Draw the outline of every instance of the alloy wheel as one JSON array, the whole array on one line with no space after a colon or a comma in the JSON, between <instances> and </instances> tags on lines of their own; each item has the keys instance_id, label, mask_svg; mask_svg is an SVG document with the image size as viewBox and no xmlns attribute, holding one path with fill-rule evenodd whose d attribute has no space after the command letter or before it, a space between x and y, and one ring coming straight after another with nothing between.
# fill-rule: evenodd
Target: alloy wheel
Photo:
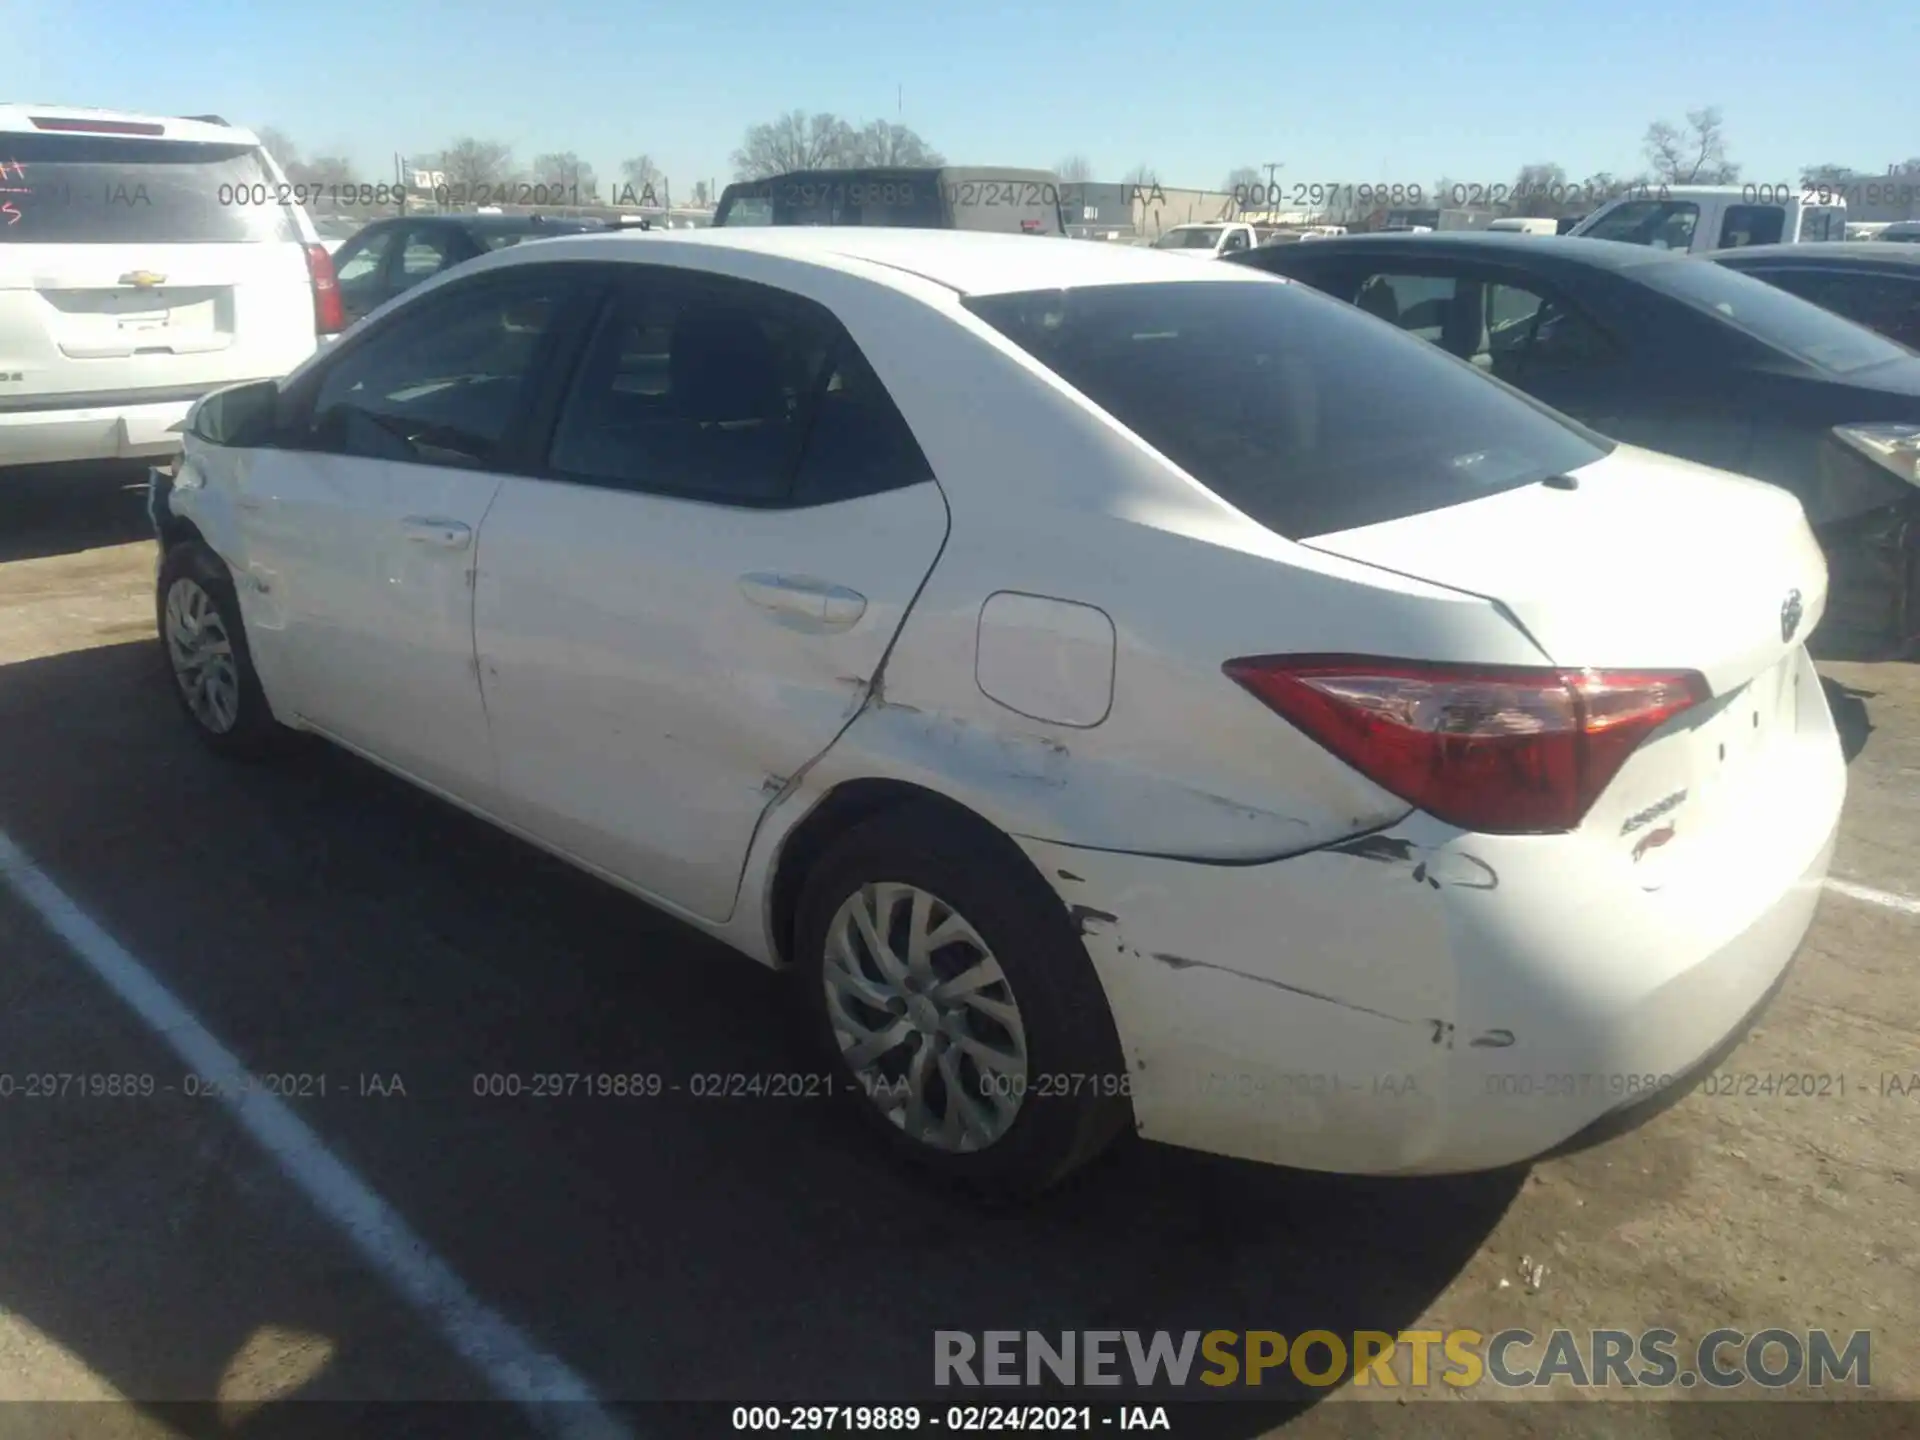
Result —
<instances>
[{"instance_id":1,"label":"alloy wheel","mask_svg":"<svg viewBox=\"0 0 1920 1440\"><path fill-rule=\"evenodd\" d=\"M166 640L174 674L192 714L201 725L215 734L228 734L238 722L240 699L239 675L229 632L215 601L197 581L185 577L174 580L166 599Z\"/></svg>"},{"instance_id":2,"label":"alloy wheel","mask_svg":"<svg viewBox=\"0 0 1920 1440\"><path fill-rule=\"evenodd\" d=\"M845 899L828 928L823 976L829 1018L844 1061L883 1115L912 1138L940 1151L974 1152L992 1145L1009 1131L1020 1109L1029 1080L1025 1025L1007 977L987 944L958 911L925 890L897 882L865 885Z\"/></svg>"}]
</instances>

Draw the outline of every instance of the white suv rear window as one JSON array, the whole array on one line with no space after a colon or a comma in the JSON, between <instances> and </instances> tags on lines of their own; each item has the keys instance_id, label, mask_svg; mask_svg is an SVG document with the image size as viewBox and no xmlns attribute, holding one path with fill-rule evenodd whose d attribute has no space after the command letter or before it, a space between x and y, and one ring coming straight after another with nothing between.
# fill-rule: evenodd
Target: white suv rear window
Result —
<instances>
[{"instance_id":1,"label":"white suv rear window","mask_svg":"<svg viewBox=\"0 0 1920 1440\"><path fill-rule=\"evenodd\" d=\"M0 243L116 244L133 242L161 244L296 241L299 235L285 197L271 178L256 145L0 132Z\"/></svg>"}]
</instances>

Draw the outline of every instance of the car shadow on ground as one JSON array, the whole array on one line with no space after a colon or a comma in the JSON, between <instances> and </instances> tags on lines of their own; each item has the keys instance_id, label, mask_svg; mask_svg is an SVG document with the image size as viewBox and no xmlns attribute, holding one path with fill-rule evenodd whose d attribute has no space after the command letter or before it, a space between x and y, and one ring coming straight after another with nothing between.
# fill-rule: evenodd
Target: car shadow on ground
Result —
<instances>
[{"instance_id":1,"label":"car shadow on ground","mask_svg":"<svg viewBox=\"0 0 1920 1440\"><path fill-rule=\"evenodd\" d=\"M1865 701L1877 697L1878 692L1858 689L1828 677L1822 677L1821 682L1839 735L1844 756L1849 764L1863 751L1874 728Z\"/></svg>"},{"instance_id":2,"label":"car shadow on ground","mask_svg":"<svg viewBox=\"0 0 1920 1440\"><path fill-rule=\"evenodd\" d=\"M115 461L84 465L41 466L0 469L0 563L42 558L151 539L152 529L145 509L148 462Z\"/></svg>"},{"instance_id":3,"label":"car shadow on ground","mask_svg":"<svg viewBox=\"0 0 1920 1440\"><path fill-rule=\"evenodd\" d=\"M933 1391L937 1330L1382 1330L1408 1329L1476 1252L1524 1182L1523 1170L1436 1180L1363 1180L1275 1170L1132 1141L1036 1204L986 1208L895 1166L825 1100L702 1096L715 1077L818 1071L795 1031L786 981L642 904L338 751L316 744L272 766L221 763L195 742L176 710L152 641L0 666L0 827L256 1072L330 1076L332 1095L294 1108L467 1282L614 1401L1034 1401L1035 1392ZM379 1285L260 1154L205 1102L159 1096L116 1110L78 1105L25 1126L8 1110L0 1213L34 1216L0 1269L0 1301L133 1398L212 1397L240 1339L263 1326L333 1337L336 1365L304 1393L369 1400L409 1395L386 1332L401 1304L350 1299ZM0 998L1 1049L33 1038L35 1066L180 1069L78 962L41 935L39 970ZM1181 1432L1252 1437L1325 1396L1272 1374ZM661 1094L631 1100L489 1096L494 1076L661 1076ZM269 1405L231 1427L207 1406L190 1433L273 1437L308 1433L301 1406ZM148 1197L123 1213L99 1198L118 1156L143 1136ZM49 1051L73 1027L120 1027L78 1060ZM1074 1403L1177 1397L1126 1389L1075 1392ZM168 1222L175 1193L207 1195L186 1227ZM367 1075L400 1080L405 1094L364 1094Z\"/></svg>"}]
</instances>

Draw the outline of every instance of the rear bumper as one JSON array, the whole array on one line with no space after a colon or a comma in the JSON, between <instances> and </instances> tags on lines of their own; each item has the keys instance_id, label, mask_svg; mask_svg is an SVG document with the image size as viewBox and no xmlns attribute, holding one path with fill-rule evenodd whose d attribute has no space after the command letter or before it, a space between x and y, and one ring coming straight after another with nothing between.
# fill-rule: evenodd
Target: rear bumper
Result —
<instances>
[{"instance_id":1,"label":"rear bumper","mask_svg":"<svg viewBox=\"0 0 1920 1440\"><path fill-rule=\"evenodd\" d=\"M1578 837L1469 836L1417 814L1382 835L1264 865L1208 865L1020 842L1073 910L1107 997L1128 1063L1136 1125L1145 1137L1201 1150L1310 1169L1363 1174L1433 1174L1498 1168L1625 1128L1684 1093L1690 1072L1737 1041L1779 984L1812 922L1835 842L1846 781L1844 760L1815 676L1804 681L1799 734L1773 757L1757 808L1665 884L1651 887L1615 841L1589 846Z\"/></svg>"},{"instance_id":2,"label":"rear bumper","mask_svg":"<svg viewBox=\"0 0 1920 1440\"><path fill-rule=\"evenodd\" d=\"M60 397L49 396L49 408L0 410L0 466L169 456L182 451L181 426L193 405L204 394L244 381L239 379L206 385L191 395L169 390L163 400L141 401L135 396L80 408L59 408Z\"/></svg>"}]
</instances>

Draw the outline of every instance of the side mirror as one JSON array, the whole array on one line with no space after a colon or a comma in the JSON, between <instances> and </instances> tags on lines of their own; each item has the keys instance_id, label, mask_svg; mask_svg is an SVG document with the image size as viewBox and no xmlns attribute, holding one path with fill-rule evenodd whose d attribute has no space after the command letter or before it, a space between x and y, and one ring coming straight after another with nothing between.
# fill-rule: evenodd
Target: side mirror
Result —
<instances>
[{"instance_id":1,"label":"side mirror","mask_svg":"<svg viewBox=\"0 0 1920 1440\"><path fill-rule=\"evenodd\" d=\"M247 383L218 390L204 397L195 410L189 433L210 444L233 448L256 448L270 444L276 433L281 390L278 381L267 380Z\"/></svg>"}]
</instances>

